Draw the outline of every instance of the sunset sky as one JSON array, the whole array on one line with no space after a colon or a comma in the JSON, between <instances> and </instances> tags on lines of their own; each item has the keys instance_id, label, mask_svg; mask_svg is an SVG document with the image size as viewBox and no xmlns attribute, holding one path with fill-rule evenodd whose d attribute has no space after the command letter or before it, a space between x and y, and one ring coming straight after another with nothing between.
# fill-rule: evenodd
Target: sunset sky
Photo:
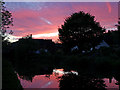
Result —
<instances>
[{"instance_id":1,"label":"sunset sky","mask_svg":"<svg viewBox=\"0 0 120 90\"><path fill-rule=\"evenodd\" d=\"M22 37L26 35L31 34L33 35L33 38L38 38L51 39L54 41L58 39L58 27L60 27L64 22L65 18L69 16L73 13L81 11L87 12L96 17L94 18L99 22L101 26L111 30L112 29L116 29L115 24L117 24L118 18L118 3L116 2L7 2L6 5L7 9L11 12L13 16L14 21L13 24L15 25L8 30L13 30L14 33L13 36L18 37Z\"/></svg>"}]
</instances>

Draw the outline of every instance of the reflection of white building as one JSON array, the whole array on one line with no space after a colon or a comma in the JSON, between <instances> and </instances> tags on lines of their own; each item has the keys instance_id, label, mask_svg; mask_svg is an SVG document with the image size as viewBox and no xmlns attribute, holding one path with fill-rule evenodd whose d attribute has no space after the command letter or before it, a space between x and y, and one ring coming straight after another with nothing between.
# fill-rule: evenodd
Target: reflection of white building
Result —
<instances>
[{"instance_id":1,"label":"reflection of white building","mask_svg":"<svg viewBox=\"0 0 120 90\"><path fill-rule=\"evenodd\" d=\"M64 69L55 69L53 71L55 74L59 73L57 74L62 74L62 75L71 73L77 75L78 75L78 72L75 71L65 72Z\"/></svg>"},{"instance_id":2,"label":"reflection of white building","mask_svg":"<svg viewBox=\"0 0 120 90\"><path fill-rule=\"evenodd\" d=\"M98 45L94 48L96 49L100 49L100 47L110 47L103 39L102 42Z\"/></svg>"}]
</instances>

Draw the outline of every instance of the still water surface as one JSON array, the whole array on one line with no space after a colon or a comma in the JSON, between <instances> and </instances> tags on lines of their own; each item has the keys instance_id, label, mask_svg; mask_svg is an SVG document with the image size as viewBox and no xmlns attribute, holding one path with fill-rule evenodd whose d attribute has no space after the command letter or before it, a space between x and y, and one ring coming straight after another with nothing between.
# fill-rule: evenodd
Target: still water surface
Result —
<instances>
[{"instance_id":1,"label":"still water surface","mask_svg":"<svg viewBox=\"0 0 120 90\"><path fill-rule=\"evenodd\" d=\"M18 74L18 79L19 79L21 84L23 88L59 88L59 82L60 78L58 77L62 77L63 74L71 73L69 72L64 72L64 69L54 69L51 75L36 75L32 78L30 79L32 80L27 80L26 81L27 77L26 78L23 76L19 76ZM102 80L104 80L107 87L105 88L114 88L112 89L117 88L115 89L119 90L119 85L116 85L117 81L114 77L113 79L112 77L111 82L109 78L105 78ZM78 73L74 71L70 71L73 73L77 75L78 75Z\"/></svg>"}]
</instances>

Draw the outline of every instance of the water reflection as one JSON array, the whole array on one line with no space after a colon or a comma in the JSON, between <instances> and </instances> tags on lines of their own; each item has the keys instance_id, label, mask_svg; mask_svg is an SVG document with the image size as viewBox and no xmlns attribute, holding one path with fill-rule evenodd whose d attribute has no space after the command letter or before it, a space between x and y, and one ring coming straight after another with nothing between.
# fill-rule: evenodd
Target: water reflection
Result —
<instances>
[{"instance_id":1,"label":"water reflection","mask_svg":"<svg viewBox=\"0 0 120 90\"><path fill-rule=\"evenodd\" d=\"M63 90L68 88L69 89L74 89L89 90L106 90L105 86L106 88L105 81L99 78L94 78L90 76L75 75L75 74L70 73L68 74L63 75L60 81L60 85L58 86L60 86L60 90Z\"/></svg>"},{"instance_id":2,"label":"water reflection","mask_svg":"<svg viewBox=\"0 0 120 90\"><path fill-rule=\"evenodd\" d=\"M23 87L24 88L59 88L59 84L60 76L61 78L64 73L70 73L68 72L64 72L64 69L54 69L52 74L38 75L36 75L33 77L29 75L27 76L19 76L18 74L18 79L20 80L21 84Z\"/></svg>"},{"instance_id":3,"label":"water reflection","mask_svg":"<svg viewBox=\"0 0 120 90\"><path fill-rule=\"evenodd\" d=\"M38 75L34 76L32 81L33 82L29 81L19 78L20 81L22 86L24 87L22 88L58 88L59 84L58 81L55 76L51 75L50 74L50 78L46 77L44 76L46 75Z\"/></svg>"},{"instance_id":4,"label":"water reflection","mask_svg":"<svg viewBox=\"0 0 120 90\"><path fill-rule=\"evenodd\" d=\"M35 75L34 77L34 75L20 76L18 74L19 81L20 79L21 84L23 87L24 88L60 88L60 90L64 90L66 88L85 88L85 89L89 88L89 90L93 89L98 90L105 90L109 88L109 89L112 88L116 88L118 90L119 88L119 83L120 82L116 81L119 80L119 75L117 74L116 73L115 78L111 77L112 76L105 78L105 75L104 78L96 75L88 74L78 74L78 72L73 71L69 72L65 72L64 69L54 69L52 74L39 75ZM117 78L117 80L115 79Z\"/></svg>"},{"instance_id":5,"label":"water reflection","mask_svg":"<svg viewBox=\"0 0 120 90\"><path fill-rule=\"evenodd\" d=\"M119 89L119 85L116 85L118 81L113 77L112 79L105 78L102 80L104 80L107 87L105 87L109 89L110 88L114 88Z\"/></svg>"}]
</instances>

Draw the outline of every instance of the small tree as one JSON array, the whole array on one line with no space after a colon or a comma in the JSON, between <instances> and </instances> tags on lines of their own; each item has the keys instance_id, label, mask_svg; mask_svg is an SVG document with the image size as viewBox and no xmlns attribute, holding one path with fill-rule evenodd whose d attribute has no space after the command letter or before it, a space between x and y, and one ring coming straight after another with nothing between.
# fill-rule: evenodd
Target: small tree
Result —
<instances>
[{"instance_id":1,"label":"small tree","mask_svg":"<svg viewBox=\"0 0 120 90\"><path fill-rule=\"evenodd\" d=\"M118 31L120 31L120 18L118 18L118 24L114 25L117 27Z\"/></svg>"},{"instance_id":2,"label":"small tree","mask_svg":"<svg viewBox=\"0 0 120 90\"><path fill-rule=\"evenodd\" d=\"M64 23L65 24L60 26L62 27L58 28L59 36L59 38L63 45L65 49L63 50L68 51L70 51L71 48L77 45L78 46L80 51L85 50L87 50L91 48L91 47L95 47L95 45L97 45L102 39L103 32L106 30L100 26L99 22L97 22L94 20L95 16L91 16L89 13L85 13L82 11L80 11L80 12L72 14L71 16L65 19Z\"/></svg>"},{"instance_id":3,"label":"small tree","mask_svg":"<svg viewBox=\"0 0 120 90\"><path fill-rule=\"evenodd\" d=\"M8 34L6 34L7 30L10 26L13 26L13 21L12 14L7 10L5 6L5 2L0 1L0 38L2 41L2 51L3 61L4 59L5 58L11 56L11 43L10 43ZM12 30L8 33L11 34L13 33Z\"/></svg>"},{"instance_id":4,"label":"small tree","mask_svg":"<svg viewBox=\"0 0 120 90\"><path fill-rule=\"evenodd\" d=\"M118 24L118 31L120 31L120 19L119 17Z\"/></svg>"},{"instance_id":5,"label":"small tree","mask_svg":"<svg viewBox=\"0 0 120 90\"><path fill-rule=\"evenodd\" d=\"M7 31L6 32L7 28L9 28L9 26L13 26L13 20L12 15L6 8L4 4L6 3L1 1L0 2L0 34L2 37L3 42L6 36L5 34ZM8 33L11 34L13 33L12 30Z\"/></svg>"},{"instance_id":6,"label":"small tree","mask_svg":"<svg viewBox=\"0 0 120 90\"><path fill-rule=\"evenodd\" d=\"M118 24L114 25L116 26L118 31L116 31L117 33L116 32L115 37L118 36L117 39L119 41L117 41L120 47L120 18L118 18Z\"/></svg>"}]
</instances>

